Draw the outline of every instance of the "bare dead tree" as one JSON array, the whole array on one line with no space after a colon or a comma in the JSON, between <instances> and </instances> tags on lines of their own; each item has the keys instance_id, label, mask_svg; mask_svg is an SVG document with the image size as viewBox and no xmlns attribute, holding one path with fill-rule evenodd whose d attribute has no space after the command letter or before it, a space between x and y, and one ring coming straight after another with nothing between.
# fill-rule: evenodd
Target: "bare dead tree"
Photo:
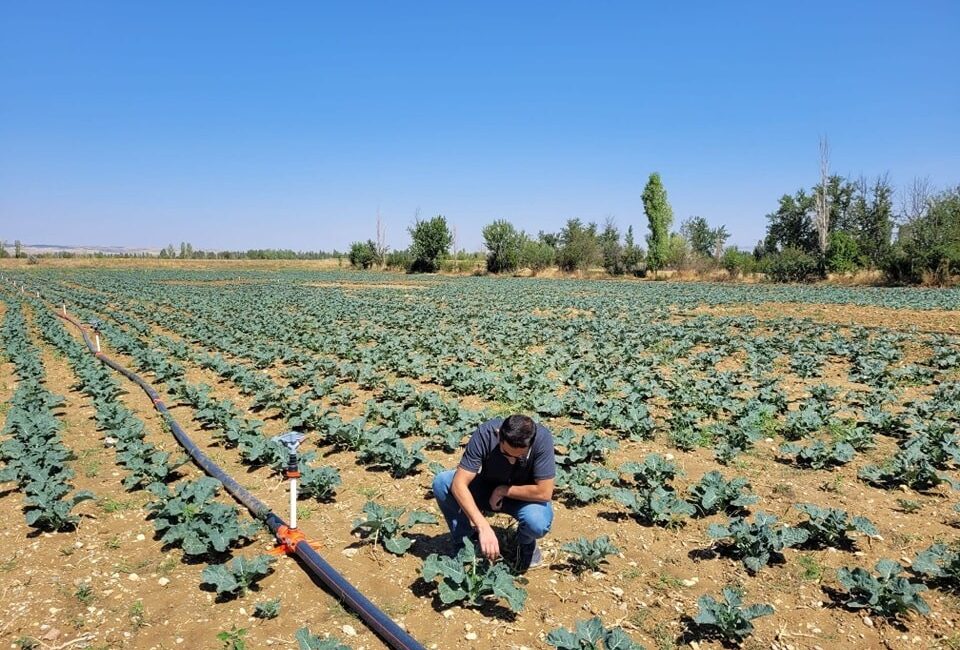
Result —
<instances>
[{"instance_id":1,"label":"bare dead tree","mask_svg":"<svg viewBox=\"0 0 960 650\"><path fill-rule=\"evenodd\" d=\"M387 249L385 242L385 228L382 222L379 205L378 204L377 213L376 238L376 250L375 252L378 265L382 266L385 262Z\"/></svg>"},{"instance_id":2,"label":"bare dead tree","mask_svg":"<svg viewBox=\"0 0 960 650\"><path fill-rule=\"evenodd\" d=\"M830 208L828 195L829 173L829 146L826 136L821 136L819 145L820 159L820 187L815 200L815 224L821 256L825 256L827 248L830 222Z\"/></svg>"},{"instance_id":3,"label":"bare dead tree","mask_svg":"<svg viewBox=\"0 0 960 650\"><path fill-rule=\"evenodd\" d=\"M457 246L457 228L455 224L452 224L451 227L452 237L452 241L454 261L454 267L456 271L459 271L459 254Z\"/></svg>"},{"instance_id":4,"label":"bare dead tree","mask_svg":"<svg viewBox=\"0 0 960 650\"><path fill-rule=\"evenodd\" d=\"M923 217L926 213L933 190L928 177L914 177L913 181L906 188L901 197L901 208L899 218L901 225L905 223L911 223Z\"/></svg>"}]
</instances>

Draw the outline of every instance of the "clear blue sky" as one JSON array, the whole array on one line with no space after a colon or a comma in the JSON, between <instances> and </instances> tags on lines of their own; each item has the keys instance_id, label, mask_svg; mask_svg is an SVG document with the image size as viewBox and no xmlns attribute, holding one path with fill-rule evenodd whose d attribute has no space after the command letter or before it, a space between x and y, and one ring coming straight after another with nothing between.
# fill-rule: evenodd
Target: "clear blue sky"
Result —
<instances>
[{"instance_id":1,"label":"clear blue sky","mask_svg":"<svg viewBox=\"0 0 960 650\"><path fill-rule=\"evenodd\" d=\"M459 247L479 249L483 224L502 217L529 231L557 231L570 216L601 223L608 215L646 235L640 194L650 172L660 171L678 222L693 214L727 226L737 244L753 246L781 194L815 183L818 172L818 137L829 136L833 171L854 176L888 173L898 189L918 175L941 187L960 183L960 2L755 2L649 3L635 2L371 3L119 2L1 2L0 7L0 238L34 243L157 247L186 240L198 248L345 249L351 241L373 237L378 206L392 247L406 247L412 217L444 214L457 230Z\"/></svg>"}]
</instances>

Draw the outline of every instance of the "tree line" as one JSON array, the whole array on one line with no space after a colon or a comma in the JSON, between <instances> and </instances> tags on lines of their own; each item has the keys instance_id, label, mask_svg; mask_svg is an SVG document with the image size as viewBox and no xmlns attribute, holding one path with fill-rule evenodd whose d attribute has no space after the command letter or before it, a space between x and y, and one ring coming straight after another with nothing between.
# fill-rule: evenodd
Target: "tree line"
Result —
<instances>
[{"instance_id":1,"label":"tree line","mask_svg":"<svg viewBox=\"0 0 960 650\"><path fill-rule=\"evenodd\" d=\"M665 269L706 271L724 269L731 275L763 273L773 281L807 281L826 277L830 273L851 273L862 269L882 271L889 282L946 284L960 272L960 186L938 191L919 179L904 192L899 211L894 206L894 189L886 175L870 180L830 174L823 163L821 181L808 190L803 188L781 197L775 210L767 215L766 235L750 252L726 245L731 234L723 224L712 225L702 216L690 216L673 231L673 213L660 174L652 172L641 196L647 221L646 246L639 245L632 225L622 234L611 217L602 226L573 217L557 232L539 231L535 237L517 228L506 219L497 219L483 227L485 269L491 273L513 273L525 268L535 274L552 267L569 273L602 267L609 274L642 277ZM412 245L406 250L388 251L380 239L352 243L348 256L351 265L360 268L385 267L414 272L436 272L449 258L453 235L444 215L425 220L417 218L409 230Z\"/></svg>"},{"instance_id":2,"label":"tree line","mask_svg":"<svg viewBox=\"0 0 960 650\"><path fill-rule=\"evenodd\" d=\"M170 244L162 249L158 253L145 251L141 252L106 252L102 251L82 252L67 250L27 254L21 240L16 240L13 245L13 251L8 250L4 241L0 239L0 258L18 258L27 259L54 258L61 259L84 258L114 258L141 259L158 258L162 259L225 260L312 260L336 258L341 259L346 255L336 250L330 252L322 251L296 251L288 249L254 249L231 251L207 251L195 248L188 242L181 242L179 249Z\"/></svg>"}]
</instances>

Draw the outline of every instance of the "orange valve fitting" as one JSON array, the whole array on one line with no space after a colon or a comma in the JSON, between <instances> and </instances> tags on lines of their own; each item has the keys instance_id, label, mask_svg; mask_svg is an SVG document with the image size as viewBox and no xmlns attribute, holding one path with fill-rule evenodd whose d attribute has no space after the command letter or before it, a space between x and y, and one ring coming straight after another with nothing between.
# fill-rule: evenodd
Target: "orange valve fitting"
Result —
<instances>
[{"instance_id":1,"label":"orange valve fitting","mask_svg":"<svg viewBox=\"0 0 960 650\"><path fill-rule=\"evenodd\" d=\"M298 543L302 541L308 541L302 531L298 529L292 529L287 526L280 526L277 531L278 545L268 551L270 555L278 556L294 554Z\"/></svg>"}]
</instances>

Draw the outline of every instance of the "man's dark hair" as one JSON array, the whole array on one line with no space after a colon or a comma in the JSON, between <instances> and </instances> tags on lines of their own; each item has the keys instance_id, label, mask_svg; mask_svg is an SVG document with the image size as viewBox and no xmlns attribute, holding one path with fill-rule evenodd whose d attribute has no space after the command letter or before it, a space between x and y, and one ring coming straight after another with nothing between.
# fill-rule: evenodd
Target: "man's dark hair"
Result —
<instances>
[{"instance_id":1,"label":"man's dark hair","mask_svg":"<svg viewBox=\"0 0 960 650\"><path fill-rule=\"evenodd\" d=\"M502 440L513 447L522 448L529 448L536 432L536 426L533 420L527 416L518 414L507 417L503 422L499 430L499 435Z\"/></svg>"}]
</instances>

